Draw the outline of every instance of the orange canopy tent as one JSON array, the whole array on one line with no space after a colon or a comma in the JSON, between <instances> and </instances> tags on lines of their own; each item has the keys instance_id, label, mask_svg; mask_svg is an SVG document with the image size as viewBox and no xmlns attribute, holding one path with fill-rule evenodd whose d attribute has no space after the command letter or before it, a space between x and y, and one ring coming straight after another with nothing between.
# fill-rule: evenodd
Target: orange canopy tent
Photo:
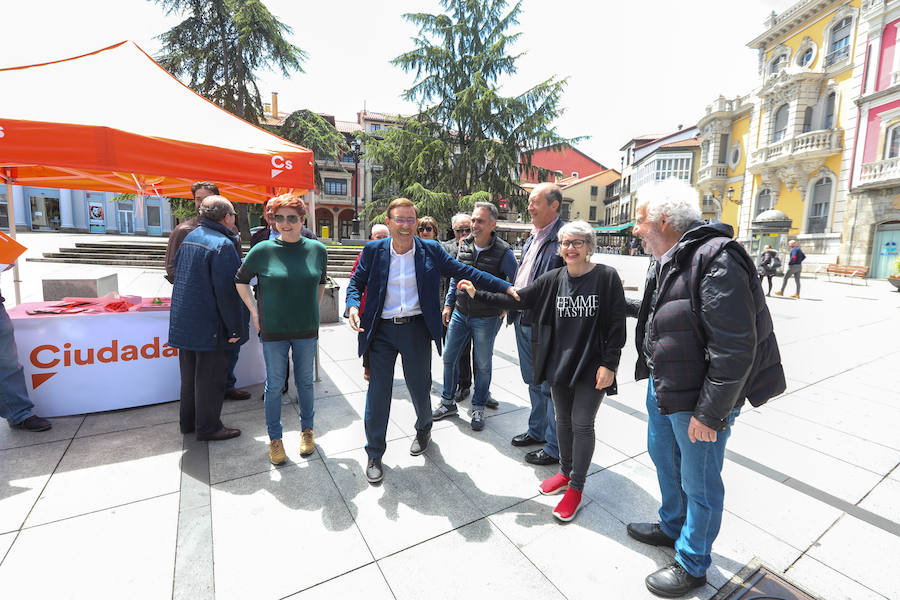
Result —
<instances>
[{"instance_id":1,"label":"orange canopy tent","mask_svg":"<svg viewBox=\"0 0 900 600\"><path fill-rule=\"evenodd\" d=\"M191 198L191 183L207 180L217 184L222 194L233 201L261 203L275 194L292 191L302 194L314 187L313 152L250 124L201 97L162 68L136 44L126 41L91 53L59 61L0 70L0 172L0 178L11 184ZM98 99L93 90L112 89L120 91L112 98ZM61 94L27 92L49 88L66 91ZM10 224L14 223L12 196L8 193Z\"/></svg>"}]
</instances>

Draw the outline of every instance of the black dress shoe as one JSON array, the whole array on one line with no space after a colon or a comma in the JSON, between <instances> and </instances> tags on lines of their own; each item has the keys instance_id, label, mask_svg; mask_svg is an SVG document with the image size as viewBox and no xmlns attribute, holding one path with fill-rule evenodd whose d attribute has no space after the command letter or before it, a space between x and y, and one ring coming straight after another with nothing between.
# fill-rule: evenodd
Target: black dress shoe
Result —
<instances>
[{"instance_id":1,"label":"black dress shoe","mask_svg":"<svg viewBox=\"0 0 900 600\"><path fill-rule=\"evenodd\" d=\"M10 426L12 428L32 432L41 432L49 430L52 428L52 424L48 420L35 415L31 415L19 423Z\"/></svg>"},{"instance_id":2,"label":"black dress shoe","mask_svg":"<svg viewBox=\"0 0 900 600\"><path fill-rule=\"evenodd\" d=\"M366 478L372 484L380 482L383 478L382 458L369 458L366 470Z\"/></svg>"},{"instance_id":3,"label":"black dress shoe","mask_svg":"<svg viewBox=\"0 0 900 600\"><path fill-rule=\"evenodd\" d=\"M547 453L546 453L543 448L525 454L525 461L530 464L539 465L550 465L559 463L559 459L553 457Z\"/></svg>"},{"instance_id":4,"label":"black dress shoe","mask_svg":"<svg viewBox=\"0 0 900 600\"><path fill-rule=\"evenodd\" d=\"M419 432L414 439L410 448L410 454L413 456L417 456L423 453L427 447L431 437L430 433L420 434Z\"/></svg>"},{"instance_id":5,"label":"black dress shoe","mask_svg":"<svg viewBox=\"0 0 900 600\"><path fill-rule=\"evenodd\" d=\"M520 434L513 437L511 443L514 446L520 447L525 446L539 444L543 444L544 441L535 439L527 433Z\"/></svg>"},{"instance_id":6,"label":"black dress shoe","mask_svg":"<svg viewBox=\"0 0 900 600\"><path fill-rule=\"evenodd\" d=\"M454 398L454 402L463 402L470 394L470 387L461 387L458 392Z\"/></svg>"},{"instance_id":7,"label":"black dress shoe","mask_svg":"<svg viewBox=\"0 0 900 600\"><path fill-rule=\"evenodd\" d=\"M485 405L486 407L491 409L495 409L499 408L499 402L492 397L489 392Z\"/></svg>"},{"instance_id":8,"label":"black dress shoe","mask_svg":"<svg viewBox=\"0 0 900 600\"><path fill-rule=\"evenodd\" d=\"M627 526L627 532L629 536L636 540L649 545L670 547L674 548L675 540L667 536L661 529L659 523L629 523Z\"/></svg>"},{"instance_id":9,"label":"black dress shoe","mask_svg":"<svg viewBox=\"0 0 900 600\"><path fill-rule=\"evenodd\" d=\"M205 435L198 434L196 438L199 441L221 441L237 437L241 435L240 429L223 427L223 428L213 434Z\"/></svg>"},{"instance_id":10,"label":"black dress shoe","mask_svg":"<svg viewBox=\"0 0 900 600\"><path fill-rule=\"evenodd\" d=\"M683 596L692 590L706 584L706 576L696 577L689 574L679 563L676 562L659 570L646 577L645 582L648 589L657 596L672 598Z\"/></svg>"},{"instance_id":11,"label":"black dress shoe","mask_svg":"<svg viewBox=\"0 0 900 600\"><path fill-rule=\"evenodd\" d=\"M231 400L246 400L251 398L252 394L244 390L237 389L233 389L225 392L225 398Z\"/></svg>"}]
</instances>

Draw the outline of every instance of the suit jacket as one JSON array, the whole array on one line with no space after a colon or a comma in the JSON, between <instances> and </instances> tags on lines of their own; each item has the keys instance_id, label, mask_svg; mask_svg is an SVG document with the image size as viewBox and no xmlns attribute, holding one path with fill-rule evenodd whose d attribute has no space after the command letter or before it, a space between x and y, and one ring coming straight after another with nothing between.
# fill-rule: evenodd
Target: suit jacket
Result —
<instances>
[{"instance_id":1,"label":"suit jacket","mask_svg":"<svg viewBox=\"0 0 900 600\"><path fill-rule=\"evenodd\" d=\"M439 353L441 352L442 326L441 316L442 300L439 293L441 275L460 279L469 279L480 289L497 292L504 292L511 286L508 282L463 264L451 257L437 241L414 238L416 280L419 302L426 325ZM359 306L362 294L367 293L365 306L360 319L363 330L359 335L359 355L363 354L368 347L380 322L385 300L391 259L390 251L391 237L367 243L360 256L359 262L347 288L346 307Z\"/></svg>"}]
</instances>

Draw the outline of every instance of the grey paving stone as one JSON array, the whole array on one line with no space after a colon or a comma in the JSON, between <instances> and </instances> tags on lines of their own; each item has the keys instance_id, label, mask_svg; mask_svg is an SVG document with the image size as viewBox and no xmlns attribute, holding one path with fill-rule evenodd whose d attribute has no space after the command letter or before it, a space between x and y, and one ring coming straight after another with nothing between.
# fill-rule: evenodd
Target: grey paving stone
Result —
<instances>
[{"instance_id":1,"label":"grey paving stone","mask_svg":"<svg viewBox=\"0 0 900 600\"><path fill-rule=\"evenodd\" d=\"M216 595L218 599L281 598L371 562L372 557L321 460L306 463L226 482L212 487L212 510Z\"/></svg>"},{"instance_id":2,"label":"grey paving stone","mask_svg":"<svg viewBox=\"0 0 900 600\"><path fill-rule=\"evenodd\" d=\"M76 432L85 418L80 416L60 417L49 419L53 426L50 430L43 432L28 432L7 427L4 421L0 421L0 450L22 447L70 439L75 436Z\"/></svg>"},{"instance_id":3,"label":"grey paving stone","mask_svg":"<svg viewBox=\"0 0 900 600\"><path fill-rule=\"evenodd\" d=\"M0 563L1 565L8 551L13 544L16 538L18 532L12 532L0 535Z\"/></svg>"},{"instance_id":4,"label":"grey paving stone","mask_svg":"<svg viewBox=\"0 0 900 600\"><path fill-rule=\"evenodd\" d=\"M366 600L394 600L394 596L391 592L378 566L372 563L288 597L289 600L331 600L343 598L366 598Z\"/></svg>"},{"instance_id":5,"label":"grey paving stone","mask_svg":"<svg viewBox=\"0 0 900 600\"><path fill-rule=\"evenodd\" d=\"M405 386L399 386L395 384L392 394L392 400L390 412L390 421L407 435L411 436L416 434L415 426L416 418L415 409L408 390ZM440 390L433 386L430 394L429 411L441 403ZM433 430L453 426L452 418L445 419L433 422Z\"/></svg>"},{"instance_id":6,"label":"grey paving stone","mask_svg":"<svg viewBox=\"0 0 900 600\"><path fill-rule=\"evenodd\" d=\"M455 600L461 598L517 598L521 597L550 598L565 598L550 581L498 530L484 519L452 531L381 560L379 564L397 600L426 598ZM434 571L428 567L447 563L448 557L465 557L462 572L456 576L436 579Z\"/></svg>"},{"instance_id":7,"label":"grey paving stone","mask_svg":"<svg viewBox=\"0 0 900 600\"><path fill-rule=\"evenodd\" d=\"M266 425L264 406L259 408L230 415L225 422L227 426L241 429L241 436L228 440L216 442L209 442L209 461L210 483L215 484L224 481L281 468L275 466L269 461L268 450L269 437ZM298 414L292 405L282 406L283 442L288 459L287 465L321 459L316 452L305 458L299 455L300 439L300 426Z\"/></svg>"},{"instance_id":8,"label":"grey paving stone","mask_svg":"<svg viewBox=\"0 0 900 600\"><path fill-rule=\"evenodd\" d=\"M552 516L552 507L558 499L551 497L541 497L535 500L512 507L489 518L558 589L566 598L574 600L604 598L629 599L649 599L654 597L646 588L644 580L647 575L671 562L671 557L658 548L642 544L628 537L623 523L606 511L596 502L591 502L582 508L573 522L562 524ZM711 586L706 586L685 598L708 599L716 592ZM544 510L536 510L531 504L538 504Z\"/></svg>"},{"instance_id":9,"label":"grey paving stone","mask_svg":"<svg viewBox=\"0 0 900 600\"><path fill-rule=\"evenodd\" d=\"M809 555L839 572L875 591L889 598L900 598L900 582L895 568L886 568L884 557L900 557L900 538L848 515L844 515L809 551Z\"/></svg>"},{"instance_id":10,"label":"grey paving stone","mask_svg":"<svg viewBox=\"0 0 900 600\"><path fill-rule=\"evenodd\" d=\"M350 328L347 321L333 324L323 324L319 331L319 346L321 358L335 361L353 359L360 359L358 353L358 334ZM343 304L339 312L343 313Z\"/></svg>"},{"instance_id":11,"label":"grey paving stone","mask_svg":"<svg viewBox=\"0 0 900 600\"><path fill-rule=\"evenodd\" d=\"M788 578L820 597L830 600L888 600L885 596L879 594L858 582L835 570L806 554L785 573Z\"/></svg>"},{"instance_id":12,"label":"grey paving stone","mask_svg":"<svg viewBox=\"0 0 900 600\"><path fill-rule=\"evenodd\" d=\"M165 403L86 415L82 427L78 430L77 438L156 425L166 423L174 424L174 429L178 431L179 412L180 402L167 402Z\"/></svg>"},{"instance_id":13,"label":"grey paving stone","mask_svg":"<svg viewBox=\"0 0 900 600\"><path fill-rule=\"evenodd\" d=\"M634 522L657 521L660 495L658 482L655 471L645 466L633 458L587 477L584 494L598 503L598 505L624 523Z\"/></svg>"},{"instance_id":14,"label":"grey paving stone","mask_svg":"<svg viewBox=\"0 0 900 600\"><path fill-rule=\"evenodd\" d=\"M175 559L173 593L172 599L196 600L211 599L215 597L213 546L211 507L208 505L179 510L178 521L177 550Z\"/></svg>"},{"instance_id":15,"label":"grey paving stone","mask_svg":"<svg viewBox=\"0 0 900 600\"><path fill-rule=\"evenodd\" d=\"M366 437L363 417L365 408L365 392L357 392L352 394L317 399L316 404L315 426L316 441L322 451L332 455L339 454L350 450L363 448L366 443ZM388 441L407 437L405 433L392 422L389 422L387 436Z\"/></svg>"},{"instance_id":16,"label":"grey paving stone","mask_svg":"<svg viewBox=\"0 0 900 600\"><path fill-rule=\"evenodd\" d=\"M329 361L323 361L320 365L320 381L315 383L315 398L322 398L354 393L367 390L367 382L364 380L361 359L354 361L344 361L340 363Z\"/></svg>"},{"instance_id":17,"label":"grey paving stone","mask_svg":"<svg viewBox=\"0 0 900 600\"><path fill-rule=\"evenodd\" d=\"M850 464L794 442L753 427L742 427L738 421L728 442L728 449L773 468L799 481L806 483L844 500L855 504L880 481L882 475Z\"/></svg>"},{"instance_id":18,"label":"grey paving stone","mask_svg":"<svg viewBox=\"0 0 900 600\"><path fill-rule=\"evenodd\" d=\"M597 439L626 455L632 457L647 451L647 425L646 421L633 415L624 413L607 404L601 404L595 422L595 429Z\"/></svg>"},{"instance_id":19,"label":"grey paving stone","mask_svg":"<svg viewBox=\"0 0 900 600\"><path fill-rule=\"evenodd\" d=\"M366 455L364 451L355 451L325 458L325 463L375 558L383 557L481 518L481 512L451 480L425 455L414 457L409 455L407 443L394 442L389 444L383 459L384 479L379 485L370 485L365 478Z\"/></svg>"},{"instance_id":20,"label":"grey paving stone","mask_svg":"<svg viewBox=\"0 0 900 600\"><path fill-rule=\"evenodd\" d=\"M171 597L178 501L177 493L23 530L0 567L0 588L5 598L74 598L111 599L131 598L153 600ZM39 582L39 595L35 591L35 577Z\"/></svg>"},{"instance_id":21,"label":"grey paving stone","mask_svg":"<svg viewBox=\"0 0 900 600\"><path fill-rule=\"evenodd\" d=\"M182 435L168 423L144 428L75 439L72 443L35 506L26 523L29 527L44 523L178 491L181 477L180 462L183 443Z\"/></svg>"},{"instance_id":22,"label":"grey paving stone","mask_svg":"<svg viewBox=\"0 0 900 600\"><path fill-rule=\"evenodd\" d=\"M69 441L55 442L0 451L0 533L18 530L23 524L68 446Z\"/></svg>"}]
</instances>

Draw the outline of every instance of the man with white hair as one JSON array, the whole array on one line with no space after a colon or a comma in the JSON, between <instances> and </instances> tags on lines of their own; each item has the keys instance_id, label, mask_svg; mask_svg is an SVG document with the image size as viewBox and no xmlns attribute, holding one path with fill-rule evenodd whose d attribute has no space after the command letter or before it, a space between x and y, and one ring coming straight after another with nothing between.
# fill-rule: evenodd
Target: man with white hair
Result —
<instances>
[{"instance_id":1,"label":"man with white hair","mask_svg":"<svg viewBox=\"0 0 900 600\"><path fill-rule=\"evenodd\" d=\"M642 302L629 301L629 315L637 317L636 342L638 353L635 380L649 378L647 397L649 454L655 465L662 496L658 523L630 523L627 534L644 543L675 548L675 562L647 576L646 585L651 592L662 597L678 597L706 583L706 572L711 563L711 546L718 533L723 511L724 489L721 477L725 445L745 398L755 407L784 392L786 385L772 322L754 264L741 245L732 240L733 228L720 222L703 223L697 193L689 184L675 178L640 188L633 235L641 238L644 249L655 258L649 269Z\"/></svg>"}]
</instances>

